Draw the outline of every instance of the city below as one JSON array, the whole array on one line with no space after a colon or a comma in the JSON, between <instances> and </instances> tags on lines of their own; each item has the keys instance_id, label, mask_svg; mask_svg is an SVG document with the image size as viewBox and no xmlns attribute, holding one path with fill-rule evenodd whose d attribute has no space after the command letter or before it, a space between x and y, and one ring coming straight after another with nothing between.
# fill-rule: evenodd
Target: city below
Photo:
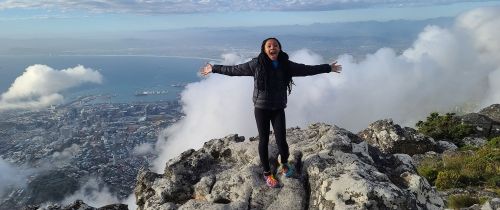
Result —
<instances>
[{"instance_id":1,"label":"city below","mask_svg":"<svg viewBox=\"0 0 500 210\"><path fill-rule=\"evenodd\" d=\"M0 203L0 209L17 209L26 205L38 204L49 201L58 202L79 189L90 179L97 179L102 184L109 188L110 192L120 199L124 199L132 193L135 182L137 171L142 167L149 167L149 163L156 157L153 147L157 140L160 131L180 119L183 115L178 101L145 102L129 103L93 103L97 96L89 96L80 98L69 103L38 111L12 111L0 113L0 157L11 164L26 169L26 186L12 185L4 194L4 198Z\"/></svg>"}]
</instances>

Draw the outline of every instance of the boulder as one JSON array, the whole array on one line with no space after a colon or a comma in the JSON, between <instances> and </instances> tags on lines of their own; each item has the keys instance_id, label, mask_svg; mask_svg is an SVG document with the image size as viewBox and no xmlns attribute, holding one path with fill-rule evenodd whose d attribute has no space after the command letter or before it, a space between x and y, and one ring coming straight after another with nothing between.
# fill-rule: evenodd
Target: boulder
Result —
<instances>
[{"instance_id":1,"label":"boulder","mask_svg":"<svg viewBox=\"0 0 500 210\"><path fill-rule=\"evenodd\" d=\"M438 151L439 149L435 141L431 138L419 133L415 129L407 127L402 128L398 125L393 123L392 119L384 119L386 120L381 120L371 123L368 128L358 133L359 138L360 137L371 145L381 150L382 152L390 154L400 153L404 153L409 155L422 154L429 151Z\"/></svg>"},{"instance_id":2,"label":"boulder","mask_svg":"<svg viewBox=\"0 0 500 210\"><path fill-rule=\"evenodd\" d=\"M469 124L469 125L473 126L474 130L474 137L491 137L500 136L500 122L498 122L490 118L489 116L478 113L470 113L459 117L463 123Z\"/></svg>"},{"instance_id":3,"label":"boulder","mask_svg":"<svg viewBox=\"0 0 500 210\"><path fill-rule=\"evenodd\" d=\"M464 137L466 138L462 139L463 144L468 146L478 148L486 144L488 140L483 137Z\"/></svg>"},{"instance_id":4,"label":"boulder","mask_svg":"<svg viewBox=\"0 0 500 210\"><path fill-rule=\"evenodd\" d=\"M497 122L500 122L500 104L493 104L489 106L480 110L479 113L480 114L484 115L488 117Z\"/></svg>"},{"instance_id":5,"label":"boulder","mask_svg":"<svg viewBox=\"0 0 500 210\"><path fill-rule=\"evenodd\" d=\"M481 210L496 210L500 209L500 198L495 198L491 199L486 202L481 206Z\"/></svg>"},{"instance_id":6,"label":"boulder","mask_svg":"<svg viewBox=\"0 0 500 210\"><path fill-rule=\"evenodd\" d=\"M354 134L338 127L324 124L314 124L305 129L293 128L287 130L287 139L291 152L290 163L295 165L297 172L295 176L290 178L278 176L282 186L278 188L270 188L265 185L257 149L259 141L241 141L242 137L231 135L221 139L209 140L200 150L189 150L166 163L166 167L163 174L157 174L143 168L139 173L135 193L139 210L166 209L444 209L444 202L426 180L417 174L411 157L405 154L384 154ZM277 150L273 135L270 137L269 152L273 170L275 170L278 163Z\"/></svg>"},{"instance_id":7,"label":"boulder","mask_svg":"<svg viewBox=\"0 0 500 210\"><path fill-rule=\"evenodd\" d=\"M439 141L438 140L437 145L438 152L453 151L457 150L458 148L458 146L457 146L453 143L449 141Z\"/></svg>"},{"instance_id":8,"label":"boulder","mask_svg":"<svg viewBox=\"0 0 500 210\"><path fill-rule=\"evenodd\" d=\"M412 156L413 162L414 163L416 167L420 166L421 162L426 159L442 160L442 154L434 152L435 151L429 151L429 152L422 154L416 154Z\"/></svg>"}]
</instances>

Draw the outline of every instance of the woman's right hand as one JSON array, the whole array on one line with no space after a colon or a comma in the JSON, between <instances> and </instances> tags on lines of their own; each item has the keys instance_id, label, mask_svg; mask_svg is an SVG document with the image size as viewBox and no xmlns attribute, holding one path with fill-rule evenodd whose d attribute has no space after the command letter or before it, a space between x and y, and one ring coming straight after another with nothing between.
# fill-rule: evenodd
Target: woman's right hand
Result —
<instances>
[{"instance_id":1,"label":"woman's right hand","mask_svg":"<svg viewBox=\"0 0 500 210\"><path fill-rule=\"evenodd\" d=\"M208 62L205 66L200 69L200 73L204 76L206 76L210 73L212 72L212 65L209 63Z\"/></svg>"}]
</instances>

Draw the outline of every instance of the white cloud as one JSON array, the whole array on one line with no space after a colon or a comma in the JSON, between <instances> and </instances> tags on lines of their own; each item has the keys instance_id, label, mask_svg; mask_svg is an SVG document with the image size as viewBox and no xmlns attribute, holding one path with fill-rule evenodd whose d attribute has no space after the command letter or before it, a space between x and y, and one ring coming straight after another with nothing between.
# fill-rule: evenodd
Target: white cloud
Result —
<instances>
[{"instance_id":1,"label":"white cloud","mask_svg":"<svg viewBox=\"0 0 500 210\"><path fill-rule=\"evenodd\" d=\"M56 152L52 154L52 158L56 160L64 160L69 159L77 155L77 153L81 150L80 146L76 144L72 144L70 147L66 148L62 151L60 152Z\"/></svg>"},{"instance_id":2,"label":"white cloud","mask_svg":"<svg viewBox=\"0 0 500 210\"><path fill-rule=\"evenodd\" d=\"M151 144L145 143L143 144L138 145L133 149L132 154L138 156L139 156L152 153L153 151L154 153L153 145Z\"/></svg>"},{"instance_id":3,"label":"white cloud","mask_svg":"<svg viewBox=\"0 0 500 210\"><path fill-rule=\"evenodd\" d=\"M50 163L47 163L48 167L55 167L53 166L61 167L67 164L71 161L72 158L76 157L81 150L80 146L76 144L72 144L71 146L64 149L63 151L59 152L55 152L52 154L52 158L50 161Z\"/></svg>"},{"instance_id":4,"label":"white cloud","mask_svg":"<svg viewBox=\"0 0 500 210\"><path fill-rule=\"evenodd\" d=\"M119 201L116 196L114 196L110 193L109 188L103 185L95 178L91 178L75 193L65 198L62 203L67 204L74 202L76 200L83 200L87 204L94 207L99 207L110 204L119 203Z\"/></svg>"},{"instance_id":5,"label":"white cloud","mask_svg":"<svg viewBox=\"0 0 500 210\"><path fill-rule=\"evenodd\" d=\"M445 112L452 111L455 107L473 103L482 106L500 102L500 81L499 37L494 35L500 33L500 8L493 9L476 9L457 18L455 26L451 28L443 28L428 25L411 47L400 54L391 49L383 48L359 61L355 61L351 55L341 55L338 59L344 70L341 74L332 73L294 79L296 84L288 101L287 116L287 127L296 126L304 126L316 122L324 122L338 125L354 132L366 127L369 123L379 119L392 118L398 123L411 126L434 111ZM182 94L183 111L187 116L168 128L159 137L156 148L160 150L160 155L154 164L157 171L162 171L167 160L190 148L200 148L205 141L233 133L248 136L257 136L251 97L253 86L253 77L230 77L214 74L204 80L188 85ZM317 64L325 62L323 58L309 50L304 49L290 53L291 60L311 64ZM225 55L226 64L242 63L247 60L240 57Z\"/></svg>"},{"instance_id":6,"label":"white cloud","mask_svg":"<svg viewBox=\"0 0 500 210\"><path fill-rule=\"evenodd\" d=\"M253 125L253 107L251 97L253 86L253 77L234 77L230 78L220 75L212 75L201 82L188 84L182 94L183 112L188 114L182 120L161 132L156 148L160 149L159 156L155 165L158 171L162 171L164 166L165 161L190 148L197 147L207 140L213 138L221 137L230 133L238 133L241 135L254 135L255 125ZM223 63L227 65L232 65L249 60L233 54L225 54Z\"/></svg>"},{"instance_id":7,"label":"white cloud","mask_svg":"<svg viewBox=\"0 0 500 210\"><path fill-rule=\"evenodd\" d=\"M22 187L26 184L26 180L25 180L29 174L28 171L14 166L8 162L0 158L0 172L1 170L0 177L0 197L1 199L6 190L10 187L16 187L14 188Z\"/></svg>"},{"instance_id":8,"label":"white cloud","mask_svg":"<svg viewBox=\"0 0 500 210\"><path fill-rule=\"evenodd\" d=\"M307 11L330 10L356 8L363 8L381 6L394 6L398 7L407 6L415 6L439 4L448 4L460 2L478 2L471 0L435 0L427 1L405 0L394 0L390 1L384 0L306 0L284 1L256 0L257 1L239 0L207 0L189 1L167 0L142 0L132 1L110 0L106 1L84 0L41 0L37 1L25 0L8 0L0 3L0 9L23 8L35 8L56 9L64 11L78 9L95 12L115 12L119 13L123 12L132 13L162 13L166 14L177 13L191 13L221 11Z\"/></svg>"},{"instance_id":9,"label":"white cloud","mask_svg":"<svg viewBox=\"0 0 500 210\"><path fill-rule=\"evenodd\" d=\"M102 75L98 72L80 65L73 68L70 68L58 71L53 69L49 66L36 64L28 67L24 73L16 79L8 90L0 96L0 111L11 109L37 109L60 103L62 102L64 98L60 93L60 92L69 88L78 86L84 83L102 83Z\"/></svg>"},{"instance_id":10,"label":"white cloud","mask_svg":"<svg viewBox=\"0 0 500 210\"><path fill-rule=\"evenodd\" d=\"M135 203L135 197L133 193L125 199L121 200L111 193L109 189L106 185L102 184L102 182L95 178L90 178L80 189L71 195L65 197L61 203L64 205L68 205L76 200L81 200L88 205L94 207L98 208L106 205L113 204L118 204L122 203L128 205L128 209L135 210L137 207Z\"/></svg>"}]
</instances>

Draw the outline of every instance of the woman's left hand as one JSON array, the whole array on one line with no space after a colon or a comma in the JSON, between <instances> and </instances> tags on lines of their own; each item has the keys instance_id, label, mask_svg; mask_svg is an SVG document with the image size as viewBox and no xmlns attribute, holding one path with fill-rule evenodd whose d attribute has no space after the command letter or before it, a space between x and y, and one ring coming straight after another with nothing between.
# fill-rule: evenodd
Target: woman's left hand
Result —
<instances>
[{"instance_id":1,"label":"woman's left hand","mask_svg":"<svg viewBox=\"0 0 500 210\"><path fill-rule=\"evenodd\" d=\"M332 71L332 72L339 73L342 71L342 65L338 64L337 65L337 61L335 61L331 64L330 64Z\"/></svg>"}]
</instances>

